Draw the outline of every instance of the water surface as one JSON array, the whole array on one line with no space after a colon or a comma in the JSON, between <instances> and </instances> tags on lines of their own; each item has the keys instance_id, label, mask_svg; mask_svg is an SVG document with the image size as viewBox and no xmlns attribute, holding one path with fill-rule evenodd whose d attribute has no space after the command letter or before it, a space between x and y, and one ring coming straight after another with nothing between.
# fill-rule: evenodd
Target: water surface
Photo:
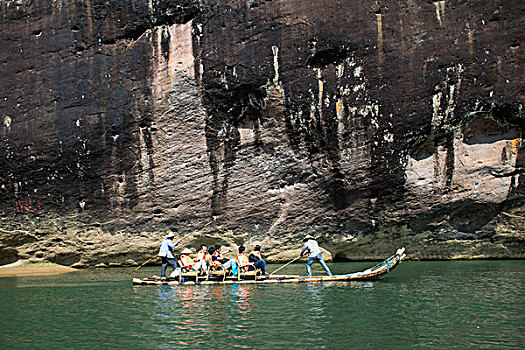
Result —
<instances>
[{"instance_id":1,"label":"water surface","mask_svg":"<svg viewBox=\"0 0 525 350\"><path fill-rule=\"evenodd\" d=\"M360 282L335 282L288 284L185 286L132 286L130 268L86 270L64 275L9 278L0 278L0 304L2 312L0 336L0 348L5 349L189 349L288 349L292 348L343 349L441 349L445 348L464 349L525 349L525 261L457 261L453 262L404 262L389 275L379 280ZM374 263L338 263L329 265L335 273L355 272L370 267ZM280 272L304 274L304 265L290 265ZM148 276L159 273L160 268L147 267L133 275ZM313 273L322 274L318 264ZM269 266L269 272L281 265Z\"/></svg>"}]
</instances>

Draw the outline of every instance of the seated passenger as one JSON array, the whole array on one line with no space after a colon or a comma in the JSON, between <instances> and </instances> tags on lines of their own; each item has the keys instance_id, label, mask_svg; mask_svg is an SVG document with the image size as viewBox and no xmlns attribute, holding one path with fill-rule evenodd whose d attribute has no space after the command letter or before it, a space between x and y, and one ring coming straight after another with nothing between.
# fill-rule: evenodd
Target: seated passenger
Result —
<instances>
[{"instance_id":1,"label":"seated passenger","mask_svg":"<svg viewBox=\"0 0 525 350\"><path fill-rule=\"evenodd\" d=\"M227 258L222 255L221 250L221 245L217 245L213 248L215 249L213 254L212 255L211 259L213 264L220 264L225 271L229 270L231 268L231 264L233 260Z\"/></svg>"},{"instance_id":2,"label":"seated passenger","mask_svg":"<svg viewBox=\"0 0 525 350\"><path fill-rule=\"evenodd\" d=\"M223 268L222 264L218 261L217 260L216 255L217 257L215 245L214 247L210 247L208 251L209 255L209 257L208 266L210 270L222 270Z\"/></svg>"},{"instance_id":3,"label":"seated passenger","mask_svg":"<svg viewBox=\"0 0 525 350\"><path fill-rule=\"evenodd\" d=\"M186 271L194 271L194 265L195 263L193 259L188 255L192 253L191 249L186 248L179 254L181 254L180 259L180 264L182 269Z\"/></svg>"},{"instance_id":4,"label":"seated passenger","mask_svg":"<svg viewBox=\"0 0 525 350\"><path fill-rule=\"evenodd\" d=\"M266 274L265 269L266 263L262 258L260 251L261 248L260 245L256 245L253 249L251 253L249 255L249 261L256 267L254 268L260 269L262 274L264 275Z\"/></svg>"},{"instance_id":5,"label":"seated passenger","mask_svg":"<svg viewBox=\"0 0 525 350\"><path fill-rule=\"evenodd\" d=\"M207 256L206 251L207 253L207 248L205 245L201 245L200 249L197 254L196 258L196 262L193 268L197 271L206 271L207 269Z\"/></svg>"},{"instance_id":6,"label":"seated passenger","mask_svg":"<svg viewBox=\"0 0 525 350\"><path fill-rule=\"evenodd\" d=\"M245 271L255 270L255 266L250 262L248 256L246 256L245 251L245 247L240 245L238 249L239 253L237 256L237 261L240 268Z\"/></svg>"}]
</instances>

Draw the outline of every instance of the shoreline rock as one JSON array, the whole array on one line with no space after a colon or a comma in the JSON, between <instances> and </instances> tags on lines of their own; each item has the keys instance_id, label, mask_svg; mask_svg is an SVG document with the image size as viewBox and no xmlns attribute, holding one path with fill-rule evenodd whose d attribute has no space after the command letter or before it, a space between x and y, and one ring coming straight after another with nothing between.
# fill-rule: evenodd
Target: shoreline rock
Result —
<instances>
[{"instance_id":1,"label":"shoreline rock","mask_svg":"<svg viewBox=\"0 0 525 350\"><path fill-rule=\"evenodd\" d=\"M24 260L18 260L17 262L1 266L0 267L0 278L5 277L33 276L40 275L50 275L68 273L78 271L78 270L73 268L52 263L39 264L30 263Z\"/></svg>"}]
</instances>

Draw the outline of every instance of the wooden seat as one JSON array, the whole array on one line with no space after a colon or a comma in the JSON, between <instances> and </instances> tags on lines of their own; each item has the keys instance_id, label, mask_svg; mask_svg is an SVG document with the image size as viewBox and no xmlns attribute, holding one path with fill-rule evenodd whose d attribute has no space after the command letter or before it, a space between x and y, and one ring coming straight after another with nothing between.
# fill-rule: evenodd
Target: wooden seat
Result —
<instances>
[{"instance_id":1,"label":"wooden seat","mask_svg":"<svg viewBox=\"0 0 525 350\"><path fill-rule=\"evenodd\" d=\"M208 279L209 281L210 277L215 277L222 278L222 280L223 282L226 278L226 271L223 269L217 269L212 266L210 266L207 271L206 278L207 281Z\"/></svg>"},{"instance_id":2,"label":"wooden seat","mask_svg":"<svg viewBox=\"0 0 525 350\"><path fill-rule=\"evenodd\" d=\"M183 281L182 280L182 278L190 280L195 280L197 283L198 281L199 276L197 271L192 271L182 272L182 270L179 276L179 282Z\"/></svg>"},{"instance_id":3,"label":"wooden seat","mask_svg":"<svg viewBox=\"0 0 525 350\"><path fill-rule=\"evenodd\" d=\"M260 274L260 269L248 270L248 266L244 266L244 267L239 266L239 271L237 275L238 279L238 280L245 279L256 279L258 274Z\"/></svg>"},{"instance_id":4,"label":"wooden seat","mask_svg":"<svg viewBox=\"0 0 525 350\"><path fill-rule=\"evenodd\" d=\"M259 270L253 270L251 271L247 271L243 272L239 271L238 276L238 280L247 279L257 279L257 275L259 274Z\"/></svg>"},{"instance_id":5,"label":"wooden seat","mask_svg":"<svg viewBox=\"0 0 525 350\"><path fill-rule=\"evenodd\" d=\"M183 265L182 261L180 259L178 262L180 267L181 273L180 271L179 278L179 282L182 282L182 278L190 280L195 280L197 283L199 276L198 271L192 270L194 269L189 269Z\"/></svg>"}]
</instances>

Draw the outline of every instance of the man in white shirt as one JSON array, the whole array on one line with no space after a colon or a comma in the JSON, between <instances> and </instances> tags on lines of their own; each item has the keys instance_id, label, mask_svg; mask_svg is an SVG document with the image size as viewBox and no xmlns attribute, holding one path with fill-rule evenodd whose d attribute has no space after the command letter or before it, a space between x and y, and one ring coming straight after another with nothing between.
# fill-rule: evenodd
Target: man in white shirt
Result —
<instances>
[{"instance_id":1,"label":"man in white shirt","mask_svg":"<svg viewBox=\"0 0 525 350\"><path fill-rule=\"evenodd\" d=\"M161 274L161 280L166 280L166 269L168 264L172 266L174 270L177 268L177 263L175 258L173 254L173 249L178 246L178 242L173 242L171 238L174 238L174 234L170 232L162 242L159 246L159 255L162 259Z\"/></svg>"},{"instance_id":2,"label":"man in white shirt","mask_svg":"<svg viewBox=\"0 0 525 350\"><path fill-rule=\"evenodd\" d=\"M308 234L303 241L305 242L302 248L300 255L301 256L307 251L309 252L309 256L306 267L308 276L312 276L311 265L317 260L322 266L328 275L332 277L332 274L322 257L321 251L314 237Z\"/></svg>"}]
</instances>

